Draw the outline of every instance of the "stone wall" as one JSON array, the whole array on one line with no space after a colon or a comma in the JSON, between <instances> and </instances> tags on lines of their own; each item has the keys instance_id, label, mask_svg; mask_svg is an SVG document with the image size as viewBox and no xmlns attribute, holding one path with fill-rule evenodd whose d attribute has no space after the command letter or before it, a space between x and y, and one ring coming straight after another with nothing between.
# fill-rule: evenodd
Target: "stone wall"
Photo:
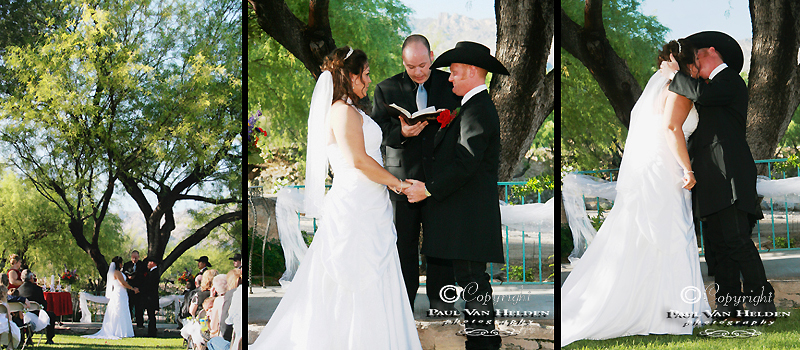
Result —
<instances>
[{"instance_id":1,"label":"stone wall","mask_svg":"<svg viewBox=\"0 0 800 350\"><path fill-rule=\"evenodd\" d=\"M248 229L255 228L254 232L255 232L262 237L266 231L267 239L268 241L277 240L279 239L277 227L276 212L275 210L277 195L268 195L264 197L258 196L249 197L248 202Z\"/></svg>"}]
</instances>

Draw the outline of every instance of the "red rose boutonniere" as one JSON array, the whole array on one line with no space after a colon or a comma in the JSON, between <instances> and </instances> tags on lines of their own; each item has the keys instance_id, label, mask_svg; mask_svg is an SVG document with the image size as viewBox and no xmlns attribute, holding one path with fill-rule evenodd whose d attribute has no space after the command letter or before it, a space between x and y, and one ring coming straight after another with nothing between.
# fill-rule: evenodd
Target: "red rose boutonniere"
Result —
<instances>
[{"instance_id":1,"label":"red rose boutonniere","mask_svg":"<svg viewBox=\"0 0 800 350\"><path fill-rule=\"evenodd\" d=\"M441 112L437 118L437 123L438 121L441 125L440 129L444 128L458 115L459 109L458 108L452 113L451 114L450 110L445 110Z\"/></svg>"}]
</instances>

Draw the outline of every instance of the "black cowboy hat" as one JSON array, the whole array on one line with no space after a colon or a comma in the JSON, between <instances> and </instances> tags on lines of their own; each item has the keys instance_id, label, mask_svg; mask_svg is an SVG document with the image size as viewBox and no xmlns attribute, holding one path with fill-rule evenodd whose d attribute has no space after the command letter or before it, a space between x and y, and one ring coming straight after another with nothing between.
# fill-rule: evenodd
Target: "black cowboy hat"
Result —
<instances>
[{"instance_id":1,"label":"black cowboy hat","mask_svg":"<svg viewBox=\"0 0 800 350\"><path fill-rule=\"evenodd\" d=\"M238 253L237 253L232 257L228 259L230 260L237 261L241 261L242 259L242 255Z\"/></svg>"},{"instance_id":2,"label":"black cowboy hat","mask_svg":"<svg viewBox=\"0 0 800 350\"><path fill-rule=\"evenodd\" d=\"M686 39L693 43L697 49L713 47L721 54L723 60L730 68L734 69L737 73L741 71L744 61L743 51L737 41L727 34L716 31L704 31L687 36Z\"/></svg>"},{"instance_id":3,"label":"black cowboy hat","mask_svg":"<svg viewBox=\"0 0 800 350\"><path fill-rule=\"evenodd\" d=\"M207 267L212 267L211 263L209 261L207 256L202 256L198 259L195 260L198 262L203 262L205 263Z\"/></svg>"},{"instance_id":4,"label":"black cowboy hat","mask_svg":"<svg viewBox=\"0 0 800 350\"><path fill-rule=\"evenodd\" d=\"M466 41L462 41L457 43L455 48L449 50L440 55L433 63L431 67L434 68L449 66L454 63L460 63L472 65L486 70L493 73L499 74L510 75L507 70L495 57L491 56L490 49L482 44Z\"/></svg>"}]
</instances>

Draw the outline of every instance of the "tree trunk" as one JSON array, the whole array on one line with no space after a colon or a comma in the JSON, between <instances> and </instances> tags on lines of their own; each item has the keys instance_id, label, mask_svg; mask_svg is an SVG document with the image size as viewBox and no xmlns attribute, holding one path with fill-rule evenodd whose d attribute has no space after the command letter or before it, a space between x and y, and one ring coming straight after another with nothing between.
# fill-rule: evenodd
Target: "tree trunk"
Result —
<instances>
[{"instance_id":1,"label":"tree trunk","mask_svg":"<svg viewBox=\"0 0 800 350\"><path fill-rule=\"evenodd\" d=\"M68 225L71 234L80 248L88 254L94 263L102 279L105 281L108 270L108 264L103 254L102 254L96 241L90 242L87 240L84 232L85 224L83 220L72 217Z\"/></svg>"},{"instance_id":2,"label":"tree trunk","mask_svg":"<svg viewBox=\"0 0 800 350\"><path fill-rule=\"evenodd\" d=\"M601 0L586 0L584 28L575 23L561 8L561 45L565 50L583 63L589 70L608 99L618 118L627 129L629 125L631 111L643 90L630 71L625 61L614 50L606 36L603 21Z\"/></svg>"},{"instance_id":3,"label":"tree trunk","mask_svg":"<svg viewBox=\"0 0 800 350\"><path fill-rule=\"evenodd\" d=\"M524 157L541 125L554 108L554 70L546 74L547 61L554 33L554 3L549 0L497 0L495 4L497 27L497 41L496 56L510 72L510 76L493 74L490 92L500 117L501 148L499 176L500 180L510 180L517 165Z\"/></svg>"},{"instance_id":4,"label":"tree trunk","mask_svg":"<svg viewBox=\"0 0 800 350\"><path fill-rule=\"evenodd\" d=\"M251 8L255 12L259 26L269 35L300 60L316 79L321 72L321 66L325 56L336 48L330 26L328 10L329 0L309 0L309 20L307 25L293 14L283 0L248 0Z\"/></svg>"},{"instance_id":5,"label":"tree trunk","mask_svg":"<svg viewBox=\"0 0 800 350\"><path fill-rule=\"evenodd\" d=\"M800 18L800 4L791 0L772 1L750 0L751 19L753 24L753 47L749 78L749 99L747 129L747 139L754 159L769 159L775 157L777 144L783 136L800 101L800 72L798 68L797 52L800 47L800 27L796 24ZM759 167L759 174L766 175L767 169L765 165Z\"/></svg>"}]
</instances>

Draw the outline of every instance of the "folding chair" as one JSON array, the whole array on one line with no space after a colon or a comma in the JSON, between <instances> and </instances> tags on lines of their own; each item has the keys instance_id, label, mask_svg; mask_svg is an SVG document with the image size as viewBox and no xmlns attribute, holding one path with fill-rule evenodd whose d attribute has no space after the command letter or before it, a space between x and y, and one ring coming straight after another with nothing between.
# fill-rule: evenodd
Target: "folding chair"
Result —
<instances>
[{"instance_id":1,"label":"folding chair","mask_svg":"<svg viewBox=\"0 0 800 350\"><path fill-rule=\"evenodd\" d=\"M34 312L37 311L43 310L40 304L34 301L29 301L30 307L26 311L33 313L38 317L38 312ZM26 328L30 332L26 333L29 337L25 339L28 339L33 340L32 336L34 332L33 329L32 324L25 324ZM39 333L40 335L39 339L36 343L38 346L41 342L45 337L45 333L40 331ZM27 345L27 340L26 341L25 345Z\"/></svg>"},{"instance_id":2,"label":"folding chair","mask_svg":"<svg viewBox=\"0 0 800 350\"><path fill-rule=\"evenodd\" d=\"M13 339L12 339L10 323L13 321L8 318L7 325L8 331L0 333L0 346L4 346L10 350L14 350ZM9 310L4 304L0 304L0 314L7 314ZM10 304L15 304L14 302Z\"/></svg>"}]
</instances>

